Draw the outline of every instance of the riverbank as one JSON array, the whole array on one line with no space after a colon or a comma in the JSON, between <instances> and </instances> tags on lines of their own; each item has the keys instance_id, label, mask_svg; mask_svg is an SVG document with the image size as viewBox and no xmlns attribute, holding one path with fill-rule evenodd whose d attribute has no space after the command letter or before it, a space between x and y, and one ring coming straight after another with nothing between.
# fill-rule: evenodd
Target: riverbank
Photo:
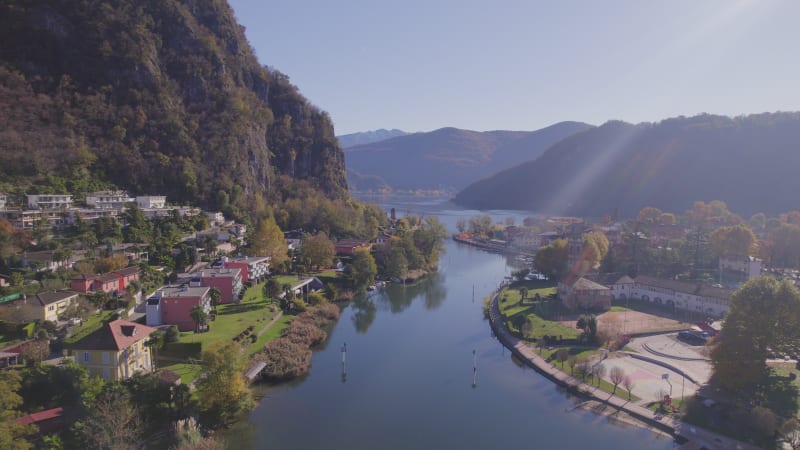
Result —
<instances>
[{"instance_id":1,"label":"riverbank","mask_svg":"<svg viewBox=\"0 0 800 450\"><path fill-rule=\"evenodd\" d=\"M532 257L535 256L533 253L520 250L509 246L505 241L476 239L456 234L451 237L456 242L468 245L489 251L498 253L520 255Z\"/></svg>"},{"instance_id":2,"label":"riverbank","mask_svg":"<svg viewBox=\"0 0 800 450\"><path fill-rule=\"evenodd\" d=\"M498 304L499 295L496 291L490 299L489 310L490 325L497 339L518 358L532 368L552 381L568 390L569 392L591 401L607 406L607 408L591 408L601 414L609 416L624 413L632 419L631 423L650 429L655 429L676 438L690 441L686 446L700 444L713 448L750 450L758 448L692 425L686 424L670 416L662 416L642 406L634 404L624 399L597 389L563 372L547 362L524 342L512 335L505 325Z\"/></svg>"}]
</instances>

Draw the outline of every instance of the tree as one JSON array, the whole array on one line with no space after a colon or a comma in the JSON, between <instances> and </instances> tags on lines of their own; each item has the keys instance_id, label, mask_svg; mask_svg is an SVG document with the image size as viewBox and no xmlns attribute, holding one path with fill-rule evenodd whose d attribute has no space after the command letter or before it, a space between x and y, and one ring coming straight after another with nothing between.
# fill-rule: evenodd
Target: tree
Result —
<instances>
[{"instance_id":1,"label":"tree","mask_svg":"<svg viewBox=\"0 0 800 450\"><path fill-rule=\"evenodd\" d=\"M247 408L253 403L243 375L244 367L244 361L241 348L233 342L216 341L211 343L202 353L203 370L196 384L201 410L212 423L217 422L225 423Z\"/></svg>"},{"instance_id":2,"label":"tree","mask_svg":"<svg viewBox=\"0 0 800 450\"><path fill-rule=\"evenodd\" d=\"M779 343L788 341L798 334L798 316L800 312L800 291L789 281L779 281L771 277L761 276L750 280L732 295L729 310L721 332L717 339L718 343L711 353L712 364L714 368L713 379L722 386L732 390L738 390L754 386L766 372L767 347L772 347Z\"/></svg>"},{"instance_id":3,"label":"tree","mask_svg":"<svg viewBox=\"0 0 800 450\"><path fill-rule=\"evenodd\" d=\"M610 380L614 386L612 393L613 395L616 391L617 387L624 379L626 375L622 368L618 366L614 366L609 372L609 376Z\"/></svg>"},{"instance_id":4,"label":"tree","mask_svg":"<svg viewBox=\"0 0 800 450\"><path fill-rule=\"evenodd\" d=\"M622 384L624 388L625 388L628 393L628 400L631 400L631 396L632 396L631 392L634 387L635 387L635 383L631 377L627 375L623 377Z\"/></svg>"},{"instance_id":5,"label":"tree","mask_svg":"<svg viewBox=\"0 0 800 450\"><path fill-rule=\"evenodd\" d=\"M33 426L23 426L17 423L17 418L22 414L16 409L24 403L22 397L18 394L21 384L21 379L19 373L12 371L0 371L0 448L12 450L26 450L32 447L25 437L33 431Z\"/></svg>"},{"instance_id":6,"label":"tree","mask_svg":"<svg viewBox=\"0 0 800 450\"><path fill-rule=\"evenodd\" d=\"M597 334L597 320L595 314L584 314L578 317L576 324L576 328L581 329L583 337L584 337L590 340L594 340Z\"/></svg>"},{"instance_id":7,"label":"tree","mask_svg":"<svg viewBox=\"0 0 800 450\"><path fill-rule=\"evenodd\" d=\"M312 269L323 267L330 267L333 262L333 258L335 254L335 244L323 231L315 235L304 234L300 251L302 258L307 261Z\"/></svg>"},{"instance_id":8,"label":"tree","mask_svg":"<svg viewBox=\"0 0 800 450\"><path fill-rule=\"evenodd\" d=\"M562 364L562 368L563 370L564 363L569 357L569 353L567 349L561 348L563 349L559 349L556 353L556 359Z\"/></svg>"},{"instance_id":9,"label":"tree","mask_svg":"<svg viewBox=\"0 0 800 450\"><path fill-rule=\"evenodd\" d=\"M209 291L209 296L212 308L216 314L216 309L219 304L221 300L222 295L220 290L216 287L212 287Z\"/></svg>"},{"instance_id":10,"label":"tree","mask_svg":"<svg viewBox=\"0 0 800 450\"><path fill-rule=\"evenodd\" d=\"M363 290L373 282L377 273L377 267L374 259L368 250L364 249L357 249L353 255L352 262L349 266L349 275L352 287L357 290Z\"/></svg>"},{"instance_id":11,"label":"tree","mask_svg":"<svg viewBox=\"0 0 800 450\"><path fill-rule=\"evenodd\" d=\"M191 318L195 323L195 332L197 332L205 327L208 317L207 313L202 306L196 305L191 309L190 314Z\"/></svg>"},{"instance_id":12,"label":"tree","mask_svg":"<svg viewBox=\"0 0 800 450\"><path fill-rule=\"evenodd\" d=\"M127 390L120 383L110 383L105 385L99 395L91 401L87 408L89 412L89 416L75 425L85 446L89 448L116 449L133 449L141 447L138 442L142 435L141 417L138 410L132 404Z\"/></svg>"},{"instance_id":13,"label":"tree","mask_svg":"<svg viewBox=\"0 0 800 450\"><path fill-rule=\"evenodd\" d=\"M521 300L521 303L524 302L527 297L528 293L528 288L523 286L519 288L519 292Z\"/></svg>"},{"instance_id":14,"label":"tree","mask_svg":"<svg viewBox=\"0 0 800 450\"><path fill-rule=\"evenodd\" d=\"M165 332L164 339L165 343L170 343L179 341L180 335L179 328L175 325L170 325L167 329L166 334Z\"/></svg>"},{"instance_id":15,"label":"tree","mask_svg":"<svg viewBox=\"0 0 800 450\"><path fill-rule=\"evenodd\" d=\"M567 364L570 368L571 372L571 375L574 375L575 366L579 363L578 358L574 355L570 354L567 359Z\"/></svg>"},{"instance_id":16,"label":"tree","mask_svg":"<svg viewBox=\"0 0 800 450\"><path fill-rule=\"evenodd\" d=\"M37 339L26 342L22 347L21 352L22 355L28 365L33 365L38 364L45 360L50 353L50 340L46 338L44 339Z\"/></svg>"},{"instance_id":17,"label":"tree","mask_svg":"<svg viewBox=\"0 0 800 450\"><path fill-rule=\"evenodd\" d=\"M598 386L600 381L606 374L606 370L607 372L605 365L601 363L600 363L593 365L593 375L596 377L597 381Z\"/></svg>"},{"instance_id":18,"label":"tree","mask_svg":"<svg viewBox=\"0 0 800 450\"><path fill-rule=\"evenodd\" d=\"M734 226L727 226L718 228L711 233L710 238L710 243L712 250L717 256L724 255L736 255L747 256L755 253L755 248L756 238L752 230L746 225L741 224Z\"/></svg>"},{"instance_id":19,"label":"tree","mask_svg":"<svg viewBox=\"0 0 800 450\"><path fill-rule=\"evenodd\" d=\"M658 223L663 213L659 208L648 206L641 209L638 214L636 220L642 223Z\"/></svg>"},{"instance_id":20,"label":"tree","mask_svg":"<svg viewBox=\"0 0 800 450\"><path fill-rule=\"evenodd\" d=\"M248 236L249 246L249 253L259 256L266 256L271 258L271 264L276 267L288 259L288 247L282 231L275 222L272 216L262 220Z\"/></svg>"},{"instance_id":21,"label":"tree","mask_svg":"<svg viewBox=\"0 0 800 450\"><path fill-rule=\"evenodd\" d=\"M566 240L558 239L551 244L540 248L535 255L534 264L536 270L551 279L557 279L566 273L568 257L568 244Z\"/></svg>"},{"instance_id":22,"label":"tree","mask_svg":"<svg viewBox=\"0 0 800 450\"><path fill-rule=\"evenodd\" d=\"M274 278L269 278L263 287L263 292L266 297L274 301L281 293L281 287L279 282Z\"/></svg>"},{"instance_id":23,"label":"tree","mask_svg":"<svg viewBox=\"0 0 800 450\"><path fill-rule=\"evenodd\" d=\"M155 371L158 352L163 346L165 341L165 334L160 331L154 331L144 343L146 347L150 348L151 360L151 366Z\"/></svg>"},{"instance_id":24,"label":"tree","mask_svg":"<svg viewBox=\"0 0 800 450\"><path fill-rule=\"evenodd\" d=\"M400 280L405 280L408 274L408 261L406 257L404 247L397 245L399 246L392 246L390 252L386 267L386 275L392 278L396 278Z\"/></svg>"}]
</instances>

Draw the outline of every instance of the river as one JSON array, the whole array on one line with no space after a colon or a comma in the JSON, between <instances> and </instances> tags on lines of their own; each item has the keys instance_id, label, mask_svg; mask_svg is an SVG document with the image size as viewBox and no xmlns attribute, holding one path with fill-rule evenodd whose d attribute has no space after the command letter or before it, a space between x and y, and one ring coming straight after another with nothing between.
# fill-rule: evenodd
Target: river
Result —
<instances>
[{"instance_id":1,"label":"river","mask_svg":"<svg viewBox=\"0 0 800 450\"><path fill-rule=\"evenodd\" d=\"M511 260L448 240L438 274L414 286L393 285L345 307L325 346L314 352L310 374L302 380L274 386L256 386L257 395L264 397L247 418L222 435L228 448L241 449L499 449L671 449L677 446L671 439L573 407L579 401L540 375L515 361L493 336L480 308L482 301L512 269ZM458 218L467 218L479 212L456 208L440 198L367 198L387 208L395 207L399 218L408 212L436 216L453 232ZM521 222L522 217L513 211L488 212L498 221L510 216ZM346 364L343 368L341 349L346 342ZM477 379L473 379L473 357L477 365Z\"/></svg>"}]
</instances>

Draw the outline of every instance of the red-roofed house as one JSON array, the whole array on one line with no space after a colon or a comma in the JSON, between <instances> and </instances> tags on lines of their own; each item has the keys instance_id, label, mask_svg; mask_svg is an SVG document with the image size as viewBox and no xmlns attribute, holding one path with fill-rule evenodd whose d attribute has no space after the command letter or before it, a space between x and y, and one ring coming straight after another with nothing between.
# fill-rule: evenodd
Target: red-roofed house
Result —
<instances>
[{"instance_id":1,"label":"red-roofed house","mask_svg":"<svg viewBox=\"0 0 800 450\"><path fill-rule=\"evenodd\" d=\"M335 243L335 250L336 254L343 255L353 255L355 251L359 249L364 248L369 250L371 247L369 243L365 241L361 240L349 239L344 239Z\"/></svg>"},{"instance_id":2,"label":"red-roofed house","mask_svg":"<svg viewBox=\"0 0 800 450\"><path fill-rule=\"evenodd\" d=\"M140 271L138 266L131 266L111 273L119 277L119 290L122 291L126 289L126 288L131 282L139 280Z\"/></svg>"},{"instance_id":3,"label":"red-roofed house","mask_svg":"<svg viewBox=\"0 0 800 450\"><path fill-rule=\"evenodd\" d=\"M87 372L92 376L100 376L107 380L119 380L128 378L137 372L148 372L152 371L150 349L144 345L145 341L157 329L137 323L124 320L115 320L105 325L101 328L85 337L73 345L73 353L77 363L87 368Z\"/></svg>"}]
</instances>

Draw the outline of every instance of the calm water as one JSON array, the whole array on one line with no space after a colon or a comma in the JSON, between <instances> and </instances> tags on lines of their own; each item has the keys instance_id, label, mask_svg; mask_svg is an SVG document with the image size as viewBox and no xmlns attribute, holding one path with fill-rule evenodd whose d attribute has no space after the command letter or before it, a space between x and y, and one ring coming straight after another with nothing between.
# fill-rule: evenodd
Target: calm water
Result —
<instances>
[{"instance_id":1,"label":"calm water","mask_svg":"<svg viewBox=\"0 0 800 450\"><path fill-rule=\"evenodd\" d=\"M532 370L519 365L493 337L481 311L481 300L513 269L506 258L447 241L447 253L441 257L439 274L423 283L410 287L394 286L346 307L325 348L315 352L309 377L291 384L257 388L264 398L247 419L225 435L229 448L290 449L665 449L676 448L672 441L639 428L611 423L604 417L572 408L577 401ZM439 200L383 199L381 205L396 207L399 217L407 212L438 215L452 232L457 219L477 213L450 207ZM510 212L492 212L497 221L513 215L519 223L522 217ZM343 372L341 347L347 342L346 376ZM477 384L473 387L473 349L477 356Z\"/></svg>"}]
</instances>

